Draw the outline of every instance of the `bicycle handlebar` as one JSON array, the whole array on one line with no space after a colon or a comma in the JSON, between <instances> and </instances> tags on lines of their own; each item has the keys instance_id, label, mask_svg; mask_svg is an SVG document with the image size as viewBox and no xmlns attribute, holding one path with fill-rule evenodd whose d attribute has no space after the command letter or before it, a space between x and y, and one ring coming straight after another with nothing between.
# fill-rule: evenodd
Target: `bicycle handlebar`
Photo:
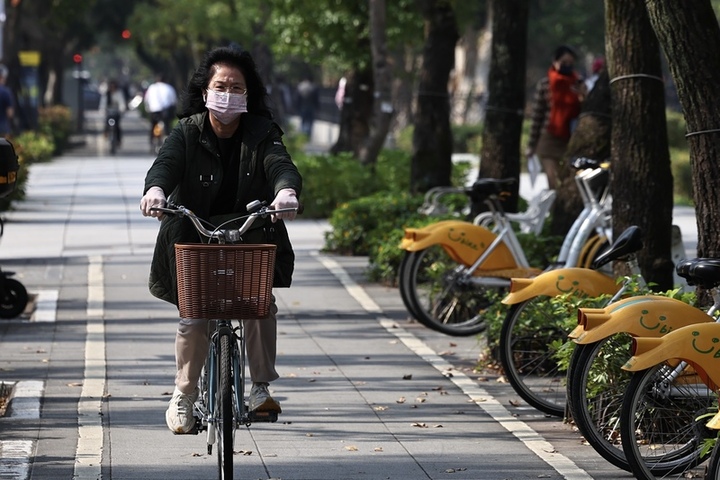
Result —
<instances>
[{"instance_id":1,"label":"bicycle handlebar","mask_svg":"<svg viewBox=\"0 0 720 480\"><path fill-rule=\"evenodd\" d=\"M152 207L149 211L156 211L188 218L199 233L209 239L216 239L220 243L234 243L240 241L243 234L247 232L258 217L266 217L275 213L292 212L302 213L302 207L294 208L274 209L262 202L256 200L249 203L246 207L249 213L229 220L211 230L206 228L205 224L210 225L207 221L201 219L189 209L180 205L169 204L165 207ZM222 229L223 225L243 219L246 219L239 229Z\"/></svg>"}]
</instances>

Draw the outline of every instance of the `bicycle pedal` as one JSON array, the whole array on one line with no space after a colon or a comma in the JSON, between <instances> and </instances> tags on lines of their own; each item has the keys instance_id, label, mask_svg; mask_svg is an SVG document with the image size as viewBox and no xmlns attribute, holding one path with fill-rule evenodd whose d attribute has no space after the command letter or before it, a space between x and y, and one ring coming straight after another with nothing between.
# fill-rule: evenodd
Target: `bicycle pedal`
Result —
<instances>
[{"instance_id":1,"label":"bicycle pedal","mask_svg":"<svg viewBox=\"0 0 720 480\"><path fill-rule=\"evenodd\" d=\"M257 423L261 422L270 423L275 423L278 419L278 412L270 411L249 411L248 414L248 420L252 423Z\"/></svg>"}]
</instances>

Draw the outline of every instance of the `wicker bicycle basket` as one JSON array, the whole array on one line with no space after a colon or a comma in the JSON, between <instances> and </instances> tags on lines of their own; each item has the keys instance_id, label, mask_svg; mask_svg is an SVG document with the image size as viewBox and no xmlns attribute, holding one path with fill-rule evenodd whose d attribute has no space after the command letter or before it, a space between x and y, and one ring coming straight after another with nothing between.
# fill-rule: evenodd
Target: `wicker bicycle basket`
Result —
<instances>
[{"instance_id":1,"label":"wicker bicycle basket","mask_svg":"<svg viewBox=\"0 0 720 480\"><path fill-rule=\"evenodd\" d=\"M261 319L268 316L273 282L276 246L269 244L175 244L179 309L181 318L212 319Z\"/></svg>"}]
</instances>

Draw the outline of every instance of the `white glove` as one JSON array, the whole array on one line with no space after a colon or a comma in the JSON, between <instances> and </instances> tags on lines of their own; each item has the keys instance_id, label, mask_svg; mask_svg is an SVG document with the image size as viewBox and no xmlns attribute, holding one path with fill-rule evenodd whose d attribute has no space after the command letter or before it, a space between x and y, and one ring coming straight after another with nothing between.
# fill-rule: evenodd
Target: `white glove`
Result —
<instances>
[{"instance_id":1,"label":"white glove","mask_svg":"<svg viewBox=\"0 0 720 480\"><path fill-rule=\"evenodd\" d=\"M296 195L296 193L293 189L287 188L279 191L270 206L275 209L293 208L297 209L299 205ZM293 220L296 216L296 211L285 212L271 215L272 222L275 223L278 219L289 220Z\"/></svg>"},{"instance_id":2,"label":"white glove","mask_svg":"<svg viewBox=\"0 0 720 480\"><path fill-rule=\"evenodd\" d=\"M150 209L154 207L164 207L166 204L166 199L163 189L157 186L152 186L142 198L140 204L140 209L143 215L147 217L148 216L155 217L161 220L164 214L158 211L151 211Z\"/></svg>"}]
</instances>

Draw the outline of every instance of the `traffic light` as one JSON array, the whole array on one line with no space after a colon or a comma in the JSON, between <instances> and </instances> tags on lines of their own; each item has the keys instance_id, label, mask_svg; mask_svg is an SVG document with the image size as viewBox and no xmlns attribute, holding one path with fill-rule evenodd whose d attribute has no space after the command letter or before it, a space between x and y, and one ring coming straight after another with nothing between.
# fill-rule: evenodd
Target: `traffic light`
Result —
<instances>
[{"instance_id":1,"label":"traffic light","mask_svg":"<svg viewBox=\"0 0 720 480\"><path fill-rule=\"evenodd\" d=\"M82 55L80 54L74 54L73 57L73 62L77 64L83 63L82 62Z\"/></svg>"},{"instance_id":2,"label":"traffic light","mask_svg":"<svg viewBox=\"0 0 720 480\"><path fill-rule=\"evenodd\" d=\"M124 29L121 34L121 35L123 39L127 40L131 38L131 33L129 29Z\"/></svg>"}]
</instances>

